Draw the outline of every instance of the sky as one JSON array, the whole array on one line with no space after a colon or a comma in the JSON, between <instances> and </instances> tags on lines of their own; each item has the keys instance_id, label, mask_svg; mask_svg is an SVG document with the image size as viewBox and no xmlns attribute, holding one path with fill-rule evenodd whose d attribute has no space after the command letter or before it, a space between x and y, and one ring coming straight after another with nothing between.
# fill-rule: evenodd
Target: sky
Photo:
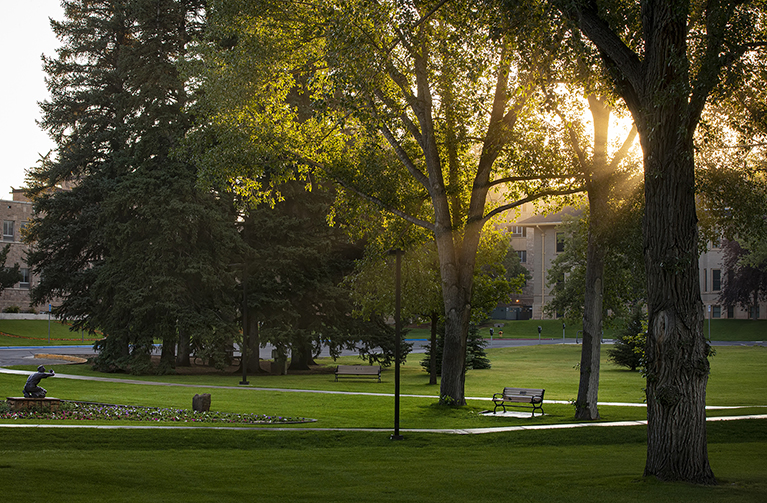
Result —
<instances>
[{"instance_id":1,"label":"sky","mask_svg":"<svg viewBox=\"0 0 767 503\"><path fill-rule=\"evenodd\" d=\"M11 187L18 188L23 186L26 169L35 165L41 154L47 153L54 145L46 133L39 128L35 121L40 118L38 102L46 100L48 96L42 68L41 54L53 56L59 44L50 28L49 17L60 21L64 16L59 0L0 0L4 12L0 18L0 53L2 57L3 69L0 81L0 94L3 100L0 117L0 151L2 155L0 174L0 199L10 199Z\"/></svg>"}]
</instances>

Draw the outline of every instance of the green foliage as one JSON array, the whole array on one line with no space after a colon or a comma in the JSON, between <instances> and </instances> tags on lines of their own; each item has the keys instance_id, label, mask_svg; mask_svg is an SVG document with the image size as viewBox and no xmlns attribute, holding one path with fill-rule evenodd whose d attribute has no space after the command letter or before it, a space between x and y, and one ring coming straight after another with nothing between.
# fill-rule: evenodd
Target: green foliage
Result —
<instances>
[{"instance_id":1,"label":"green foliage","mask_svg":"<svg viewBox=\"0 0 767 503\"><path fill-rule=\"evenodd\" d=\"M647 324L645 315L641 309L635 308L632 312L630 317L615 338L613 347L607 350L609 360L620 366L626 367L634 371L644 366Z\"/></svg>"},{"instance_id":2,"label":"green foliage","mask_svg":"<svg viewBox=\"0 0 767 503\"><path fill-rule=\"evenodd\" d=\"M243 181L238 190L259 201L280 199L275 189L287 179L310 172L332 181L342 188L334 217L341 215L365 231L396 226L397 218L420 228L436 243L446 323L446 349L451 355L462 353L475 290L493 290L497 285L474 289L477 253L482 230L491 219L525 201L580 191L580 180L565 175L571 166L559 140L563 132L541 116L541 96L534 83L544 82L560 36L548 36L544 11L527 2L528 14L507 22L495 3L459 1L442 3L434 10L423 4L352 1L336 6L310 2L276 2L269 0L247 0L212 5L209 42L200 49L206 64L200 79L205 88L207 123L196 142L200 161L211 178ZM448 394L463 402L461 356L450 359L449 378L441 380ZM396 238L388 247L402 247ZM491 200L490 189L500 196Z\"/></svg>"},{"instance_id":3,"label":"green foliage","mask_svg":"<svg viewBox=\"0 0 767 503\"><path fill-rule=\"evenodd\" d=\"M36 243L28 261L42 279L32 292L34 303L63 298L55 316L72 321L76 329L100 330L109 336L96 344L100 353L95 364L105 370L149 371L149 354L156 338L163 343L161 372L174 365L174 347L180 332L196 340L200 346L221 346L233 333L231 252L235 243L234 216L219 195L197 189L197 167L178 157L177 150L192 121L184 106L193 98L175 65L187 56L187 43L201 32L200 18L204 1L133 0L116 6L111 1L67 1L64 21L51 23L62 44L56 57L44 59L51 98L42 104L42 125L57 142L56 160L48 157L28 173L29 195L34 198L36 216L29 226L29 238Z\"/></svg>"},{"instance_id":4,"label":"green foliage","mask_svg":"<svg viewBox=\"0 0 767 503\"><path fill-rule=\"evenodd\" d=\"M491 369L491 365L490 361L485 351L488 342L480 336L476 325L472 323L469 328L469 333L467 341L467 354L465 364L465 370ZM435 350L436 374L441 376L442 370L442 358L444 347L444 323L439 323L437 330L437 342ZM427 343L425 347L426 351L424 357L420 362L421 367L427 372L430 372L431 366L431 343ZM443 403L448 404L443 399Z\"/></svg>"},{"instance_id":5,"label":"green foliage","mask_svg":"<svg viewBox=\"0 0 767 503\"><path fill-rule=\"evenodd\" d=\"M761 301L767 299L767 258L764 251L765 246L763 241L754 246L754 252L742 246L738 241L730 240L725 240L722 245L723 251L723 268L726 272L723 283L719 301L726 306L733 306L738 305L746 309L752 308Z\"/></svg>"},{"instance_id":6,"label":"green foliage","mask_svg":"<svg viewBox=\"0 0 767 503\"><path fill-rule=\"evenodd\" d=\"M639 198L642 194L637 191L632 199L615 212L607 234L603 235L603 245L606 249L603 289L603 318L607 327L616 319L626 317L634 305L646 301L646 292L644 262L642 251L642 207ZM553 299L549 301L544 310L551 315L562 314L567 319L569 324L580 322L583 316L584 302L584 290L587 261L588 229L589 212L584 210L580 218L574 217L566 218L561 230L565 232L565 251L557 255L547 273L547 284L552 287Z\"/></svg>"},{"instance_id":7,"label":"green foliage","mask_svg":"<svg viewBox=\"0 0 767 503\"><path fill-rule=\"evenodd\" d=\"M11 287L22 279L21 276L19 263L15 263L13 267L7 267L6 264L7 257L10 250L10 244L6 244L0 252L0 293L6 288Z\"/></svg>"}]
</instances>

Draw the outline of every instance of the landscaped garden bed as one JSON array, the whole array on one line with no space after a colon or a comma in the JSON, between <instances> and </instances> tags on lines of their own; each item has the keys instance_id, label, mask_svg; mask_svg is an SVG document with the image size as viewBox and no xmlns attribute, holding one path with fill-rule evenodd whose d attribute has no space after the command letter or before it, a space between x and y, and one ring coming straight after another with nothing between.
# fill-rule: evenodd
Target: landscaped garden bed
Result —
<instances>
[{"instance_id":1,"label":"landscaped garden bed","mask_svg":"<svg viewBox=\"0 0 767 503\"><path fill-rule=\"evenodd\" d=\"M159 423L165 422L182 423L207 423L256 425L261 424L293 424L313 422L313 419L252 414L241 414L211 411L200 412L184 409L158 408L122 405L62 401L59 410L54 411L30 409L16 412L12 411L6 401L1 401L0 406L0 419L22 419L93 421L135 421Z\"/></svg>"}]
</instances>

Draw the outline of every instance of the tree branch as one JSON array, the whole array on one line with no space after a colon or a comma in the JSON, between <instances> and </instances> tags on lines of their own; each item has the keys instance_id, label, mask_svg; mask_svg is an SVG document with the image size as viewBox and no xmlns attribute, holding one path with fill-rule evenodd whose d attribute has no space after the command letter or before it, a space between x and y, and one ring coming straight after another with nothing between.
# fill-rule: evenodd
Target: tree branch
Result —
<instances>
[{"instance_id":1,"label":"tree branch","mask_svg":"<svg viewBox=\"0 0 767 503\"><path fill-rule=\"evenodd\" d=\"M499 214L517 207L529 202L545 197L553 196L566 195L572 194L585 191L585 187L580 186L567 189L550 189L535 193L517 201L500 206L494 209L482 218L482 226L490 220L490 219Z\"/></svg>"},{"instance_id":2,"label":"tree branch","mask_svg":"<svg viewBox=\"0 0 767 503\"><path fill-rule=\"evenodd\" d=\"M577 179L583 179L583 174L577 172L577 174L542 176L516 176L500 178L489 183L490 187L504 184L524 181L543 180L554 180Z\"/></svg>"},{"instance_id":3,"label":"tree branch","mask_svg":"<svg viewBox=\"0 0 767 503\"><path fill-rule=\"evenodd\" d=\"M401 210L390 205L382 200L363 191L339 177L329 170L322 164L297 154L293 153L294 157L300 162L308 166L318 169L324 173L336 183L345 189L368 201L373 203L385 210L407 221L432 232L435 232L435 225L432 223L413 216Z\"/></svg>"}]
</instances>

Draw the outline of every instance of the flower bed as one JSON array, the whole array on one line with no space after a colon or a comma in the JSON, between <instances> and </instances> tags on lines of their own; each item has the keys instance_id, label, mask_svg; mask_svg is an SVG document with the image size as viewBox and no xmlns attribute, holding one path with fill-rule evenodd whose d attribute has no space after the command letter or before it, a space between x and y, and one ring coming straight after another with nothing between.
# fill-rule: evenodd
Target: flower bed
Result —
<instances>
[{"instance_id":1,"label":"flower bed","mask_svg":"<svg viewBox=\"0 0 767 503\"><path fill-rule=\"evenodd\" d=\"M206 412L199 412L183 409L172 409L119 405L112 405L63 401L58 411L28 410L13 412L4 400L0 405L0 419L31 419L54 420L97 421L147 421L156 423L161 422L245 424L291 424L309 422L314 420L303 418L294 418L253 414L240 414L210 411Z\"/></svg>"}]
</instances>

